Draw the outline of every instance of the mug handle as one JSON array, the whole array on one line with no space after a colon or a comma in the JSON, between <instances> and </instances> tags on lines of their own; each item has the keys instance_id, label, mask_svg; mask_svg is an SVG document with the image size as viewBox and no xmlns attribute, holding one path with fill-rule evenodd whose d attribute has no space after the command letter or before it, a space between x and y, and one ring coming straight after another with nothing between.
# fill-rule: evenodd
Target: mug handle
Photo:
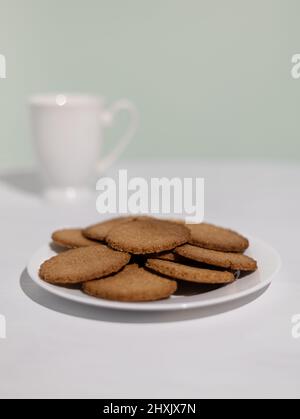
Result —
<instances>
[{"instance_id":1,"label":"mug handle","mask_svg":"<svg viewBox=\"0 0 300 419\"><path fill-rule=\"evenodd\" d=\"M135 106L129 101L125 99L120 99L111 105L111 107L104 111L101 116L101 121L104 127L108 127L112 126L116 117L118 113L125 110L130 113L130 122L126 132L118 141L114 149L110 152L106 156L102 158L98 165L98 172L101 173L105 172L120 156L124 151L129 144L133 137L136 132L138 125L138 112Z\"/></svg>"}]
</instances>

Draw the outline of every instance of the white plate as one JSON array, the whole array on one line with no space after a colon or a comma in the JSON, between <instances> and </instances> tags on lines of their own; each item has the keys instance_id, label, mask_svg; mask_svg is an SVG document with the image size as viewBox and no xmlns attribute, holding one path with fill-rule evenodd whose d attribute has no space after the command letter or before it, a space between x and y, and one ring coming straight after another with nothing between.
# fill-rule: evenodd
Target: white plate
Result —
<instances>
[{"instance_id":1,"label":"white plate","mask_svg":"<svg viewBox=\"0 0 300 419\"><path fill-rule=\"evenodd\" d=\"M49 284L40 279L38 273L40 264L57 253L48 245L43 245L33 256L30 261L27 268L30 276L34 282L44 289L51 293L63 298L80 303L107 308L144 311L177 310L204 307L220 304L238 299L249 295L255 293L269 285L273 278L280 268L281 262L280 257L276 251L269 245L258 239L251 238L251 248L245 253L253 257L258 261L259 269L255 272L248 275L237 280L233 283L211 291L198 293L190 295L174 295L168 299L154 302L131 303L112 301L96 298L87 295L78 289L65 288Z\"/></svg>"}]
</instances>

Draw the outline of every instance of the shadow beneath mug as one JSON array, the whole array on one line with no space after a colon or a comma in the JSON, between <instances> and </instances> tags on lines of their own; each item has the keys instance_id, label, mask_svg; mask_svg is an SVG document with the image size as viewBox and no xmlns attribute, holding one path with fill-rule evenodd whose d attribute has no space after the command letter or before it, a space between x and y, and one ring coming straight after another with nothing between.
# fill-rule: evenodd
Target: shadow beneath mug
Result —
<instances>
[{"instance_id":1,"label":"shadow beneath mug","mask_svg":"<svg viewBox=\"0 0 300 419\"><path fill-rule=\"evenodd\" d=\"M0 181L7 184L10 187L20 192L26 193L32 195L42 195L42 184L41 179L37 171L24 170L24 171L13 172L2 174L0 174Z\"/></svg>"},{"instance_id":2,"label":"shadow beneath mug","mask_svg":"<svg viewBox=\"0 0 300 419\"><path fill-rule=\"evenodd\" d=\"M90 306L70 301L54 295L41 288L33 282L25 268L20 277L20 286L24 293L28 297L34 302L48 309L71 316L97 321L117 323L129 323L133 324L144 323L158 323L179 322L203 318L220 314L236 309L250 303L262 295L267 290L268 286L253 295L239 299L239 300L210 307L187 310L182 310L163 312L137 312L121 310L115 310L104 308Z\"/></svg>"}]
</instances>

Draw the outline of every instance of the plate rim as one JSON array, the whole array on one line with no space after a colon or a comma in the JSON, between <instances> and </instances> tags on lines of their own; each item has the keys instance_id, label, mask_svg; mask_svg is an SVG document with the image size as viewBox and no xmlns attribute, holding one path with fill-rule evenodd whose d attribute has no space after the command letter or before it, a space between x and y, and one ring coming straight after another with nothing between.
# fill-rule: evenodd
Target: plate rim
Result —
<instances>
[{"instance_id":1,"label":"plate rim","mask_svg":"<svg viewBox=\"0 0 300 419\"><path fill-rule=\"evenodd\" d=\"M277 250L260 238L254 238L250 236L250 241L257 242L266 247L273 254L277 261L277 265L271 274L264 280L254 286L242 291L237 292L226 296L217 297L206 300L185 302L164 303L162 299L159 304L154 304L158 302L125 302L109 300L93 297L87 299L83 299L86 295L84 297L67 294L63 291L65 288L56 287L36 277L36 266L35 260L42 251L49 251L49 243L41 246L33 253L27 265L26 269L29 276L34 283L51 294L72 302L100 308L112 309L114 310L137 311L155 312L162 311L170 311L185 310L215 306L238 300L250 295L254 294L268 286L281 269L282 263L281 257Z\"/></svg>"}]
</instances>

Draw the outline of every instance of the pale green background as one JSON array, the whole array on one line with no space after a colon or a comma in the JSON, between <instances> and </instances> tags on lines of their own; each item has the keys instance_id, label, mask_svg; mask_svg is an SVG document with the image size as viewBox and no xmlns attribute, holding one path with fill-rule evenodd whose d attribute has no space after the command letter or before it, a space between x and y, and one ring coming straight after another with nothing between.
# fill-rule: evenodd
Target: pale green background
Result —
<instances>
[{"instance_id":1,"label":"pale green background","mask_svg":"<svg viewBox=\"0 0 300 419\"><path fill-rule=\"evenodd\" d=\"M300 80L293 80L290 75L292 54L300 52L300 0L205 0L0 0L0 51L7 59L7 80L0 80L0 167L29 165L34 162L26 104L26 97L36 91L84 91L104 94L109 101L121 97L129 97L135 102L141 112L141 125L138 135L126 153L126 158L167 157L227 157L300 159Z\"/></svg>"}]
</instances>

